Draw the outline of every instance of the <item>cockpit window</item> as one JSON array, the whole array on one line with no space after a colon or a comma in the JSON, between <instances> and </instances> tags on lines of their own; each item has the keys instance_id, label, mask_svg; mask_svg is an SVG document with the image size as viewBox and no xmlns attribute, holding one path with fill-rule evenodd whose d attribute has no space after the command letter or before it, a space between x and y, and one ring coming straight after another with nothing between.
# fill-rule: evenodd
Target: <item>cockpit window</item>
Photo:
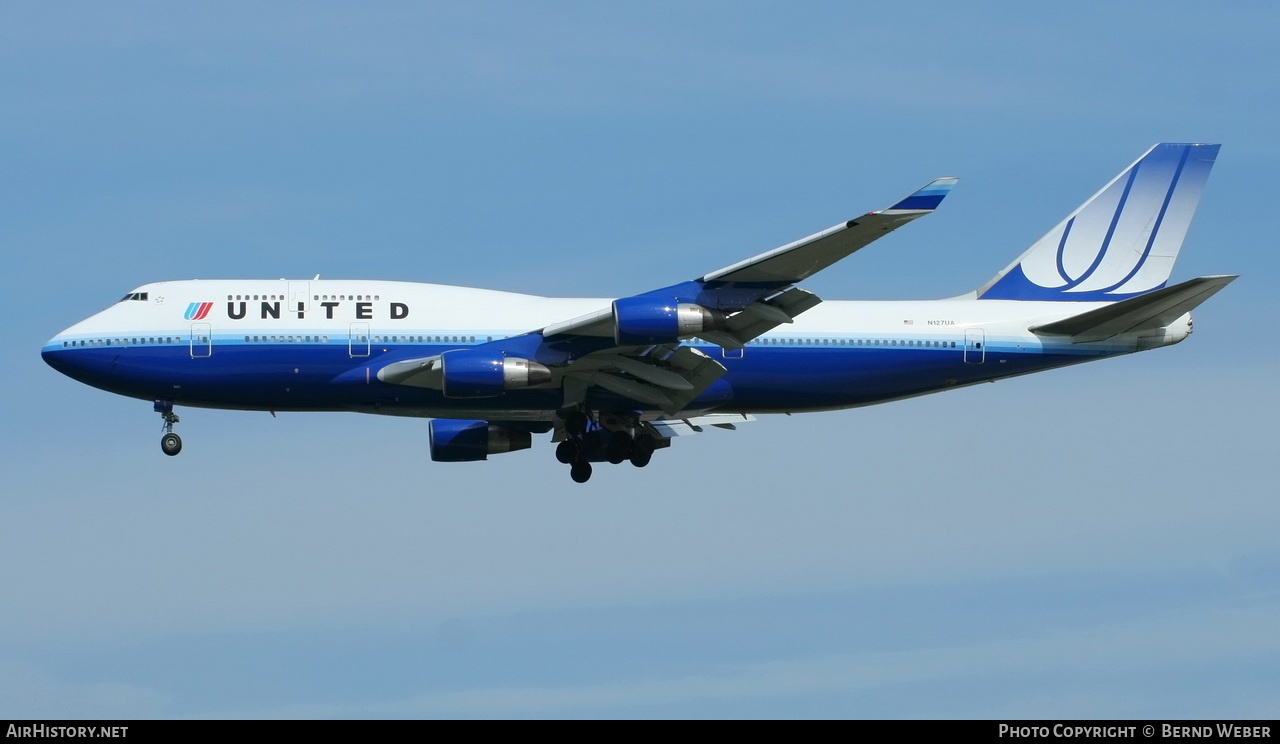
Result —
<instances>
[{"instance_id":1,"label":"cockpit window","mask_svg":"<svg viewBox=\"0 0 1280 744\"><path fill-rule=\"evenodd\" d=\"M126 301L148 301L148 292L135 292L125 295L121 300L121 302Z\"/></svg>"}]
</instances>

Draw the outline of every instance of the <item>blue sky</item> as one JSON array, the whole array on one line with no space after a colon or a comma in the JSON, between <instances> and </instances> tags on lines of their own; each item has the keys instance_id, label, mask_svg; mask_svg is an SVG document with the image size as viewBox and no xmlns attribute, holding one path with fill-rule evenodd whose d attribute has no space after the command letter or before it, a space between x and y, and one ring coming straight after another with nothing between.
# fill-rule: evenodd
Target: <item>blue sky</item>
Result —
<instances>
[{"instance_id":1,"label":"blue sky","mask_svg":"<svg viewBox=\"0 0 1280 744\"><path fill-rule=\"evenodd\" d=\"M1202 3L1079 5L914 2L909 8L733 3L252 4L80 3L0 7L0 241L9 285L0 302L13 334L0 479L0 716L119 717L1272 717L1280 716L1280 557L1274 464L1277 353L1261 329L1274 320L1277 79L1273 4L1239 3L1208 13ZM646 470L600 468L588 487L574 487L546 445L469 466L430 463L423 420L182 410L183 455L164 458L151 406L78 385L47 368L37 354L44 340L140 284L161 279L324 276L418 280L568 296L625 295L686 279L882 206L940 175L962 178L942 209L805 284L824 298L910 299L950 296L978 286L1145 149L1158 140L1224 143L1174 278L1233 272L1243 277L1197 312L1195 336L1174 348L874 408L781 418L678 441Z\"/></svg>"}]
</instances>

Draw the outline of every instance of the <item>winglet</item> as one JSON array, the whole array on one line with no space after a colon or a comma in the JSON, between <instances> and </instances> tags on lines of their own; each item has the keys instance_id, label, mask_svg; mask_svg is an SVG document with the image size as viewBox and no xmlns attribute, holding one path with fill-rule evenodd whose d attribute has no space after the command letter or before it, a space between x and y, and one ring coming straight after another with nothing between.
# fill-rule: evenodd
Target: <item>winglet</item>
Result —
<instances>
[{"instance_id":1,"label":"winglet","mask_svg":"<svg viewBox=\"0 0 1280 744\"><path fill-rule=\"evenodd\" d=\"M879 214L893 214L905 212L930 211L935 210L959 179L951 176L937 179L915 192L901 200L886 210L882 210Z\"/></svg>"}]
</instances>

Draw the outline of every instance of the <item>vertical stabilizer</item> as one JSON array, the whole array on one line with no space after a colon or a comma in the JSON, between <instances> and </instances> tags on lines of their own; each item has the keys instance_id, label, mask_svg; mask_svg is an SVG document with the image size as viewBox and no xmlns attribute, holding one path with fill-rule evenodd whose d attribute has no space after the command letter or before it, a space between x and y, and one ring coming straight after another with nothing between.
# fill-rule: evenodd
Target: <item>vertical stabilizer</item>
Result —
<instances>
[{"instance_id":1,"label":"vertical stabilizer","mask_svg":"<svg viewBox=\"0 0 1280 744\"><path fill-rule=\"evenodd\" d=\"M976 292L978 299L1077 301L1117 301L1161 288L1167 282L1220 146L1216 144L1163 143L1157 144Z\"/></svg>"}]
</instances>

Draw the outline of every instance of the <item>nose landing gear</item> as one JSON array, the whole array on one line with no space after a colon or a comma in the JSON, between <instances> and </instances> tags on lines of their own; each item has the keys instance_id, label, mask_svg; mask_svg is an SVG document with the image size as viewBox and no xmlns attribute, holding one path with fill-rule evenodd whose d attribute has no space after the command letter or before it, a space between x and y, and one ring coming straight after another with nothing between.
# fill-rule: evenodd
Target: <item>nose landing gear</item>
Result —
<instances>
[{"instance_id":1,"label":"nose landing gear","mask_svg":"<svg viewBox=\"0 0 1280 744\"><path fill-rule=\"evenodd\" d=\"M155 401L154 410L162 415L164 433L161 440L162 451L169 456L176 456L182 450L182 440L173 430L174 424L178 423L180 419L173 411L173 403L168 401Z\"/></svg>"}]
</instances>

